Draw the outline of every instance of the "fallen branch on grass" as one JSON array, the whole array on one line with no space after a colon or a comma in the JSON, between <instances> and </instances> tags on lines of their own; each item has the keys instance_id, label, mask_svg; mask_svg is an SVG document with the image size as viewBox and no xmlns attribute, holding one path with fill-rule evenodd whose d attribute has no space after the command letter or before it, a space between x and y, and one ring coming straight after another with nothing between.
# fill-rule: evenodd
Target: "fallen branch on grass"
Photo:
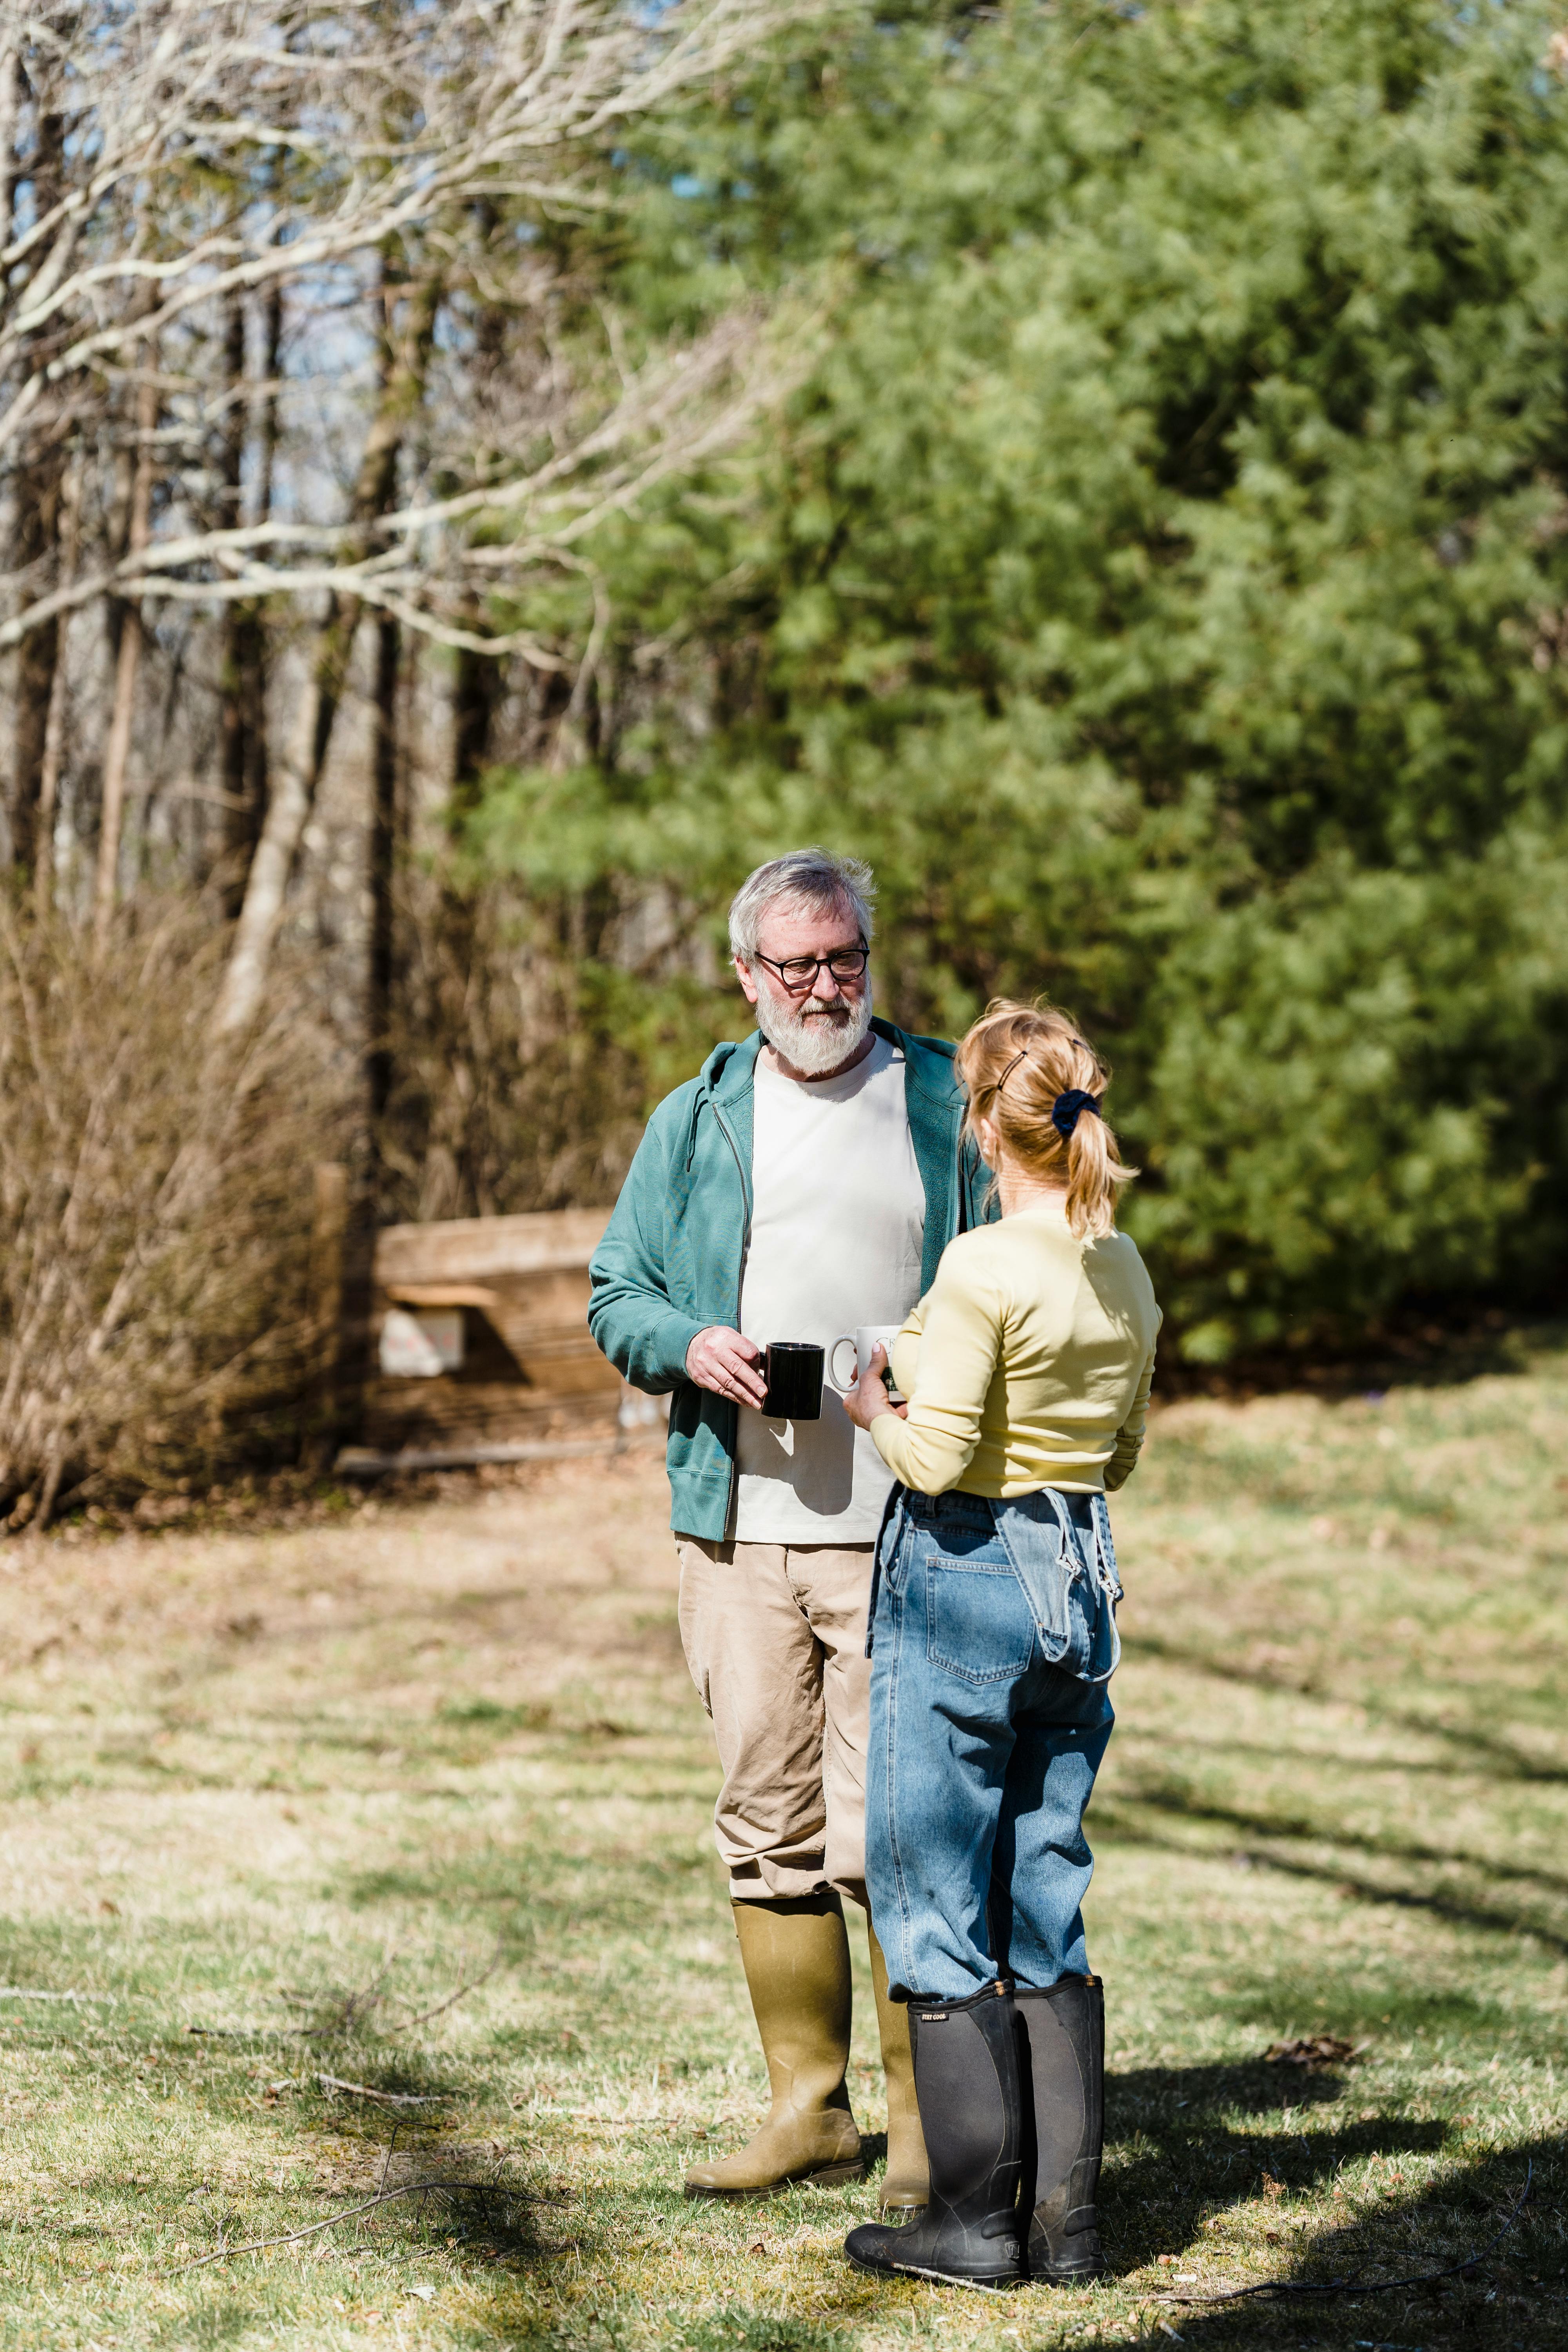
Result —
<instances>
[{"instance_id":1,"label":"fallen branch on grass","mask_svg":"<svg viewBox=\"0 0 1568 2352\"><path fill-rule=\"evenodd\" d=\"M335 2037L348 2032L348 2024L341 2021L330 2026L305 2028L258 2023L241 2027L223 2028L191 2023L184 2029L188 2034L203 2038L226 2039L288 2039Z\"/></svg>"},{"instance_id":2,"label":"fallen branch on grass","mask_svg":"<svg viewBox=\"0 0 1568 2352\"><path fill-rule=\"evenodd\" d=\"M219 2028L192 2024L185 2029L188 2033L207 2038L326 2038L345 2033L384 2003L386 1997L382 1990L391 1961L366 1990L349 1994L338 2018L330 2025L311 2027L261 2025L236 2028ZM456 1990L438 2003L395 2022L392 2031L403 2033L444 2013L495 1975L507 1955L504 1934L489 1963L477 1975L459 1983Z\"/></svg>"},{"instance_id":3,"label":"fallen branch on grass","mask_svg":"<svg viewBox=\"0 0 1568 2352\"><path fill-rule=\"evenodd\" d=\"M505 1956L505 1936L498 1939L496 1950L490 1961L479 1974L465 1981L448 1997L437 2004L402 2021L395 2030L405 2032L447 2011L459 2000L490 1979L501 1966Z\"/></svg>"},{"instance_id":4,"label":"fallen branch on grass","mask_svg":"<svg viewBox=\"0 0 1568 2352\"><path fill-rule=\"evenodd\" d=\"M330 2025L298 2030L302 2038L323 2038L338 2034L347 2034L358 2021L379 2007L385 1997L384 1988L399 1955L395 1949L388 1954L377 1977L362 1991L351 1992L345 2000L339 2018Z\"/></svg>"},{"instance_id":5,"label":"fallen branch on grass","mask_svg":"<svg viewBox=\"0 0 1568 2352\"><path fill-rule=\"evenodd\" d=\"M254 2039L258 2038L296 2038L300 2030L276 2026L258 2025L236 2028L218 2028L197 2024L188 2024L184 2030L188 2034L203 2038Z\"/></svg>"},{"instance_id":6,"label":"fallen branch on grass","mask_svg":"<svg viewBox=\"0 0 1568 2352\"><path fill-rule=\"evenodd\" d=\"M445 2103L458 2095L447 2094L424 2095L397 2094L342 2080L323 2072L318 2072L316 2080L327 2092L349 2094L389 2105L416 2107L429 2104Z\"/></svg>"},{"instance_id":7,"label":"fallen branch on grass","mask_svg":"<svg viewBox=\"0 0 1568 2352\"><path fill-rule=\"evenodd\" d=\"M1491 2239L1482 2248L1443 2268L1406 2277L1367 2283L1351 2279L1317 2283L1267 2281L1245 2287L1205 2294L1160 2296L1154 2299L1163 2304L1186 2305L1215 2305L1261 2295L1306 2296L1334 2294L1369 2295L1429 2284L1477 2268L1494 2250L1515 2223L1530 2194L1533 2171L1533 2159L1528 2159L1525 2179L1518 2198Z\"/></svg>"},{"instance_id":8,"label":"fallen branch on grass","mask_svg":"<svg viewBox=\"0 0 1568 2352\"><path fill-rule=\"evenodd\" d=\"M166 2279L226 2259L297 2242L337 2227L347 2221L399 2198L433 2192L448 2195L503 2196L510 2202L540 2202L524 2192L490 2183L426 2179L391 2189L380 2189L374 2195L322 2221L270 2238L217 2248L215 2252L153 2274L157 2279Z\"/></svg>"}]
</instances>

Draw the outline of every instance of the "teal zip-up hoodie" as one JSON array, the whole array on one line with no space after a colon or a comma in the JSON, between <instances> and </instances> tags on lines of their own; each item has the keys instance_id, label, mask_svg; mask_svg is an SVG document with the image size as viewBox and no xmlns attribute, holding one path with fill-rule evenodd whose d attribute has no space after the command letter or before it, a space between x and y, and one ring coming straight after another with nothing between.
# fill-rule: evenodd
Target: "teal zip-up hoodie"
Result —
<instances>
[{"instance_id":1,"label":"teal zip-up hoodie","mask_svg":"<svg viewBox=\"0 0 1568 2352\"><path fill-rule=\"evenodd\" d=\"M632 1387L649 1393L672 1392L667 1456L675 1530L721 1542L729 1531L736 1473L738 1406L687 1380L684 1362L692 1339L712 1325L736 1328L751 1220L754 1068L763 1038L757 1033L742 1043L718 1045L697 1077L676 1090L654 1112L591 1265L590 1329L596 1343ZM942 1250L954 1234L988 1220L985 1171L961 1132L964 1104L949 1042L909 1034L879 1018L871 1027L903 1054L910 1131L926 1200L921 1292L930 1287Z\"/></svg>"}]
</instances>

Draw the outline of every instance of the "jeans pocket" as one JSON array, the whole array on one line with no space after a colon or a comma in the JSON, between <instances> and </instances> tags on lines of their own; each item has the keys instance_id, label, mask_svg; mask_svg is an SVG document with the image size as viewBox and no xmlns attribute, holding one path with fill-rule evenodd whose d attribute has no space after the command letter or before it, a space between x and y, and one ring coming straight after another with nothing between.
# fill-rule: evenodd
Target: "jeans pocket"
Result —
<instances>
[{"instance_id":1,"label":"jeans pocket","mask_svg":"<svg viewBox=\"0 0 1568 2352\"><path fill-rule=\"evenodd\" d=\"M1018 1678L1028 1668L1035 1643L1035 1624L1010 1564L1004 1559L984 1560L931 1554L926 1559L927 1654L930 1664L976 1685Z\"/></svg>"}]
</instances>

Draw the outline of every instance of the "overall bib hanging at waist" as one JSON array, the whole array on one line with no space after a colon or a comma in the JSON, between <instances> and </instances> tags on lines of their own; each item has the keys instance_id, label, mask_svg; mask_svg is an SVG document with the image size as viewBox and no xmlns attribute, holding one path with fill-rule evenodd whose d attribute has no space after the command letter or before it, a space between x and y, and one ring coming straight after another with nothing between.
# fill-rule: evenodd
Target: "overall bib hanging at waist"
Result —
<instances>
[{"instance_id":1,"label":"overall bib hanging at waist","mask_svg":"<svg viewBox=\"0 0 1568 2352\"><path fill-rule=\"evenodd\" d=\"M1114 1611L1122 1595L1104 1494L1070 1494L1048 1487L1009 1500L956 1494L931 1497L897 1485L889 1496L876 1549L866 1651L870 1654L879 1587L883 1570L890 1561L902 1519L940 1521L943 1505L988 1511L1034 1620L1043 1657L1078 1680L1099 1684L1110 1680L1121 1658L1121 1645Z\"/></svg>"}]
</instances>

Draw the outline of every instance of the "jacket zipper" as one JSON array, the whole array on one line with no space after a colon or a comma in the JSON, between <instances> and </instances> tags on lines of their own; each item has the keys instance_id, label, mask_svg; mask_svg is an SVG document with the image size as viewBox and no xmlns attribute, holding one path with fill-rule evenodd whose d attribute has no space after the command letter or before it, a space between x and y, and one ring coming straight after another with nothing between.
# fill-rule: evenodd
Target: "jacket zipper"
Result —
<instances>
[{"instance_id":1,"label":"jacket zipper","mask_svg":"<svg viewBox=\"0 0 1568 2352\"><path fill-rule=\"evenodd\" d=\"M731 1150L742 1185L743 1207L742 1244L739 1261L732 1321L732 1328L739 1328L743 1267L748 1255L752 1212L752 1186L734 1134L715 1100L710 1096L710 1105L716 1121ZM737 1405L737 1449L731 1457L730 1489L727 1506L727 1520L733 1511L738 1474L738 1417L740 1409Z\"/></svg>"}]
</instances>

